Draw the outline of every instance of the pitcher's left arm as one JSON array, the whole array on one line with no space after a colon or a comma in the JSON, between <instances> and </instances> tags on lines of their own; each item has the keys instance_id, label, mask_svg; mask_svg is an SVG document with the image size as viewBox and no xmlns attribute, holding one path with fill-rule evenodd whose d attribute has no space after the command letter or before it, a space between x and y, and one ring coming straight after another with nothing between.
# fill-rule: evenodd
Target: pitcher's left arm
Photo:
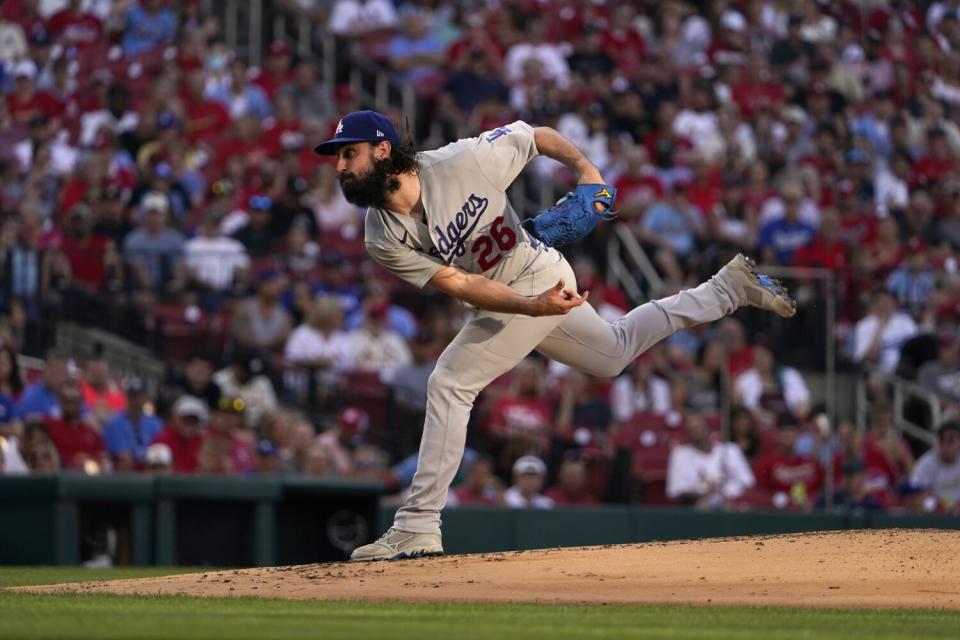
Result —
<instances>
[{"instance_id":1,"label":"pitcher's left arm","mask_svg":"<svg viewBox=\"0 0 960 640\"><path fill-rule=\"evenodd\" d=\"M539 153L557 161L571 169L577 177L577 184L605 184L598 168L570 141L554 129L550 127L534 127L534 141Z\"/></svg>"}]
</instances>

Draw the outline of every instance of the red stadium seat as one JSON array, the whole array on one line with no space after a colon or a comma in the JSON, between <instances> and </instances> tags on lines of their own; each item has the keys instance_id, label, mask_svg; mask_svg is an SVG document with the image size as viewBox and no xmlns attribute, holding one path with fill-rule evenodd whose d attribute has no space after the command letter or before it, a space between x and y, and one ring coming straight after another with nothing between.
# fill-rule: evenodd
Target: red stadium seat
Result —
<instances>
[{"instance_id":1,"label":"red stadium seat","mask_svg":"<svg viewBox=\"0 0 960 640\"><path fill-rule=\"evenodd\" d=\"M370 428L375 431L383 431L386 427L390 388L381 381L379 372L355 371L343 372L341 379L341 385L345 393L344 404L354 404L362 407L368 414L370 421Z\"/></svg>"},{"instance_id":2,"label":"red stadium seat","mask_svg":"<svg viewBox=\"0 0 960 640\"><path fill-rule=\"evenodd\" d=\"M186 305L160 305L154 309L147 321L147 327L152 333L156 346L165 358L175 363L182 363L192 351L213 347L225 349L228 330L228 318L227 313L209 314L195 307L190 312Z\"/></svg>"},{"instance_id":3,"label":"red stadium seat","mask_svg":"<svg viewBox=\"0 0 960 640\"><path fill-rule=\"evenodd\" d=\"M707 414L703 416L711 433L715 434L719 434L722 430L722 415L716 414Z\"/></svg>"},{"instance_id":4,"label":"red stadium seat","mask_svg":"<svg viewBox=\"0 0 960 640\"><path fill-rule=\"evenodd\" d=\"M774 451L777 447L778 433L776 429L768 428L758 428L758 436L759 440L758 453L760 455Z\"/></svg>"}]
</instances>

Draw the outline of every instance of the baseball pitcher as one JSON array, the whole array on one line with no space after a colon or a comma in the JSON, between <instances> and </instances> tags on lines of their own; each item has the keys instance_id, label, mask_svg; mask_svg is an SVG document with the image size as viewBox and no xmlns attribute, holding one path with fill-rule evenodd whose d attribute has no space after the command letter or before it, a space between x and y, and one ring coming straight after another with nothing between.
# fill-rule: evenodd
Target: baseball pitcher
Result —
<instances>
[{"instance_id":1,"label":"baseball pitcher","mask_svg":"<svg viewBox=\"0 0 960 640\"><path fill-rule=\"evenodd\" d=\"M740 254L699 287L637 307L613 324L603 321L587 302L588 292L578 293L572 268L556 247L584 237L611 208L616 191L604 182L597 168L571 143L554 130L518 121L432 151L416 152L408 136L402 139L388 117L373 111L357 111L342 117L334 137L314 148L319 155L335 155L338 180L347 201L366 208L365 245L373 259L404 280L421 288L428 285L477 308L477 313L441 355L428 384L428 401L418 462L409 497L396 514L394 524L379 540L354 550L352 560L365 561L442 554L440 514L464 450L469 413L479 392L534 350L595 376L615 377L642 352L678 330L719 319L748 304L791 317L797 307L780 283L758 272L751 261ZM569 167L578 178L578 186L554 207L524 222L510 204L505 191L527 164L540 153Z\"/></svg>"}]
</instances>

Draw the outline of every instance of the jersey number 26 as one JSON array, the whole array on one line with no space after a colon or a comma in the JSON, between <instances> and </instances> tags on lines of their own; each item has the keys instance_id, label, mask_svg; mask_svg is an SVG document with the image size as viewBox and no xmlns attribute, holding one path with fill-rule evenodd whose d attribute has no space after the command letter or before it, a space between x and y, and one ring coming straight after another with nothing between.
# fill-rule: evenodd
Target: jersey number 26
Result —
<instances>
[{"instance_id":1,"label":"jersey number 26","mask_svg":"<svg viewBox=\"0 0 960 640\"><path fill-rule=\"evenodd\" d=\"M482 271L486 272L495 266L502 258L502 254L515 246L517 239L515 231L507 226L503 226L504 217L500 216L495 219L490 226L490 234L478 237L472 246L471 253L475 254L479 253L478 263Z\"/></svg>"}]
</instances>

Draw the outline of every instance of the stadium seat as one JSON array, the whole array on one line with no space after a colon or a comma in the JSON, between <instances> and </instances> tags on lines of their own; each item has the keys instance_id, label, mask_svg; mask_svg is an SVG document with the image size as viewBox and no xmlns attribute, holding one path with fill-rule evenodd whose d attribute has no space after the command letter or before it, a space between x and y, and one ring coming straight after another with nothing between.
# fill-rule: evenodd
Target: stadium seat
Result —
<instances>
[{"instance_id":1,"label":"stadium seat","mask_svg":"<svg viewBox=\"0 0 960 640\"><path fill-rule=\"evenodd\" d=\"M371 431L383 431L387 425L387 416L390 392L390 388L381 381L379 372L355 371L343 372L341 379L341 383L345 396L343 400L345 405L352 404L362 406L369 416Z\"/></svg>"},{"instance_id":2,"label":"stadium seat","mask_svg":"<svg viewBox=\"0 0 960 640\"><path fill-rule=\"evenodd\" d=\"M147 321L147 328L151 332L156 347L165 359L178 364L183 362L191 352L212 347L224 349L227 337L228 319L226 312L211 314L205 312L197 307L176 304L157 306Z\"/></svg>"}]
</instances>

